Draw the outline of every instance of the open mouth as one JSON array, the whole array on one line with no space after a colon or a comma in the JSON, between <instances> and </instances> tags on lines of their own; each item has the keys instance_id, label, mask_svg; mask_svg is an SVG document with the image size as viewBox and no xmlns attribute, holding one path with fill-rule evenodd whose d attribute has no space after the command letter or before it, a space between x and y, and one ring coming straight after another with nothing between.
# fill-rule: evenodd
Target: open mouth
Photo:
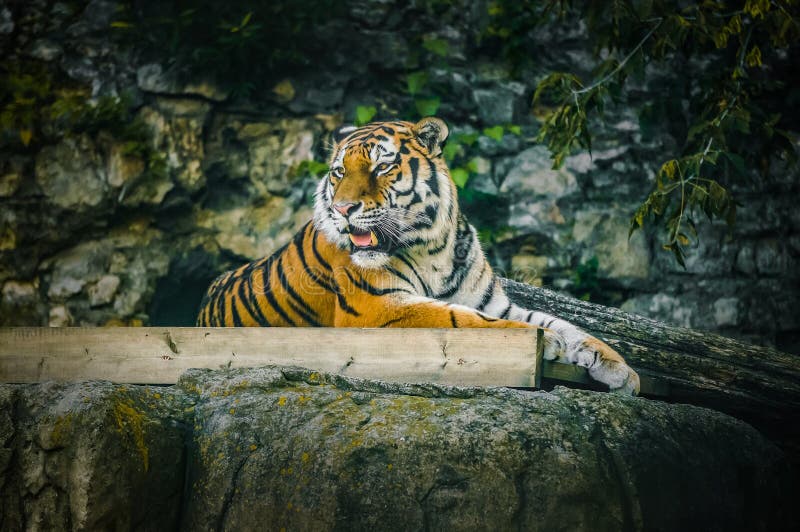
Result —
<instances>
[{"instance_id":1,"label":"open mouth","mask_svg":"<svg viewBox=\"0 0 800 532\"><path fill-rule=\"evenodd\" d=\"M354 247L360 249L369 249L378 247L379 241L376 235L373 231L365 230L350 226L349 238Z\"/></svg>"}]
</instances>

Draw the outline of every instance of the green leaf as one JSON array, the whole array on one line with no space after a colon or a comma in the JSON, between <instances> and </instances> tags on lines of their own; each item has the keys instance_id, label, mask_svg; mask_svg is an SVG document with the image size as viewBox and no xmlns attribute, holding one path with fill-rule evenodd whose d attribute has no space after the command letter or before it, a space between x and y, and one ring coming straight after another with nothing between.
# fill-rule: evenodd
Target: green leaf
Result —
<instances>
[{"instance_id":1,"label":"green leaf","mask_svg":"<svg viewBox=\"0 0 800 532\"><path fill-rule=\"evenodd\" d=\"M513 124L506 127L507 131L519 137L522 133L521 127L518 125L513 125Z\"/></svg>"},{"instance_id":2,"label":"green leaf","mask_svg":"<svg viewBox=\"0 0 800 532\"><path fill-rule=\"evenodd\" d=\"M303 160L298 166L297 170L298 174L304 174L306 173L316 177L319 177L323 175L329 170L328 164L313 160Z\"/></svg>"},{"instance_id":3,"label":"green leaf","mask_svg":"<svg viewBox=\"0 0 800 532\"><path fill-rule=\"evenodd\" d=\"M712 207L715 213L719 213L722 209L727 201L728 195L727 191L717 181L711 181L709 184L709 194L713 203Z\"/></svg>"},{"instance_id":4,"label":"green leaf","mask_svg":"<svg viewBox=\"0 0 800 532\"><path fill-rule=\"evenodd\" d=\"M451 177L455 184L460 188L464 188L469 178L469 172L464 168L458 167L460 168L455 168L450 171Z\"/></svg>"},{"instance_id":5,"label":"green leaf","mask_svg":"<svg viewBox=\"0 0 800 532\"><path fill-rule=\"evenodd\" d=\"M430 52L441 57L446 57L449 53L449 45L447 41L442 39L436 38L430 38L426 37L423 41L423 47Z\"/></svg>"},{"instance_id":6,"label":"green leaf","mask_svg":"<svg viewBox=\"0 0 800 532\"><path fill-rule=\"evenodd\" d=\"M667 251L671 251L679 265L686 269L684 257L685 257L684 253L681 247L676 243L670 244L665 244L661 247Z\"/></svg>"},{"instance_id":7,"label":"green leaf","mask_svg":"<svg viewBox=\"0 0 800 532\"><path fill-rule=\"evenodd\" d=\"M362 126L370 122L378 111L374 106L358 106L356 109L356 117L355 124L358 126Z\"/></svg>"},{"instance_id":8,"label":"green leaf","mask_svg":"<svg viewBox=\"0 0 800 532\"><path fill-rule=\"evenodd\" d=\"M19 135L20 139L24 146L28 146L30 144L33 134L32 130L28 128L24 128L19 131Z\"/></svg>"},{"instance_id":9,"label":"green leaf","mask_svg":"<svg viewBox=\"0 0 800 532\"><path fill-rule=\"evenodd\" d=\"M747 176L747 171L744 159L736 153L725 152L724 154L738 173L743 176Z\"/></svg>"},{"instance_id":10,"label":"green leaf","mask_svg":"<svg viewBox=\"0 0 800 532\"><path fill-rule=\"evenodd\" d=\"M411 73L406 76L407 88L409 93L413 96L419 93L424 87L427 83L428 79L427 73L423 71L419 71L417 72Z\"/></svg>"},{"instance_id":11,"label":"green leaf","mask_svg":"<svg viewBox=\"0 0 800 532\"><path fill-rule=\"evenodd\" d=\"M423 99L415 99L415 106L419 115L423 117L435 115L440 105L440 98L434 97L435 98Z\"/></svg>"},{"instance_id":12,"label":"green leaf","mask_svg":"<svg viewBox=\"0 0 800 532\"><path fill-rule=\"evenodd\" d=\"M476 142L479 137L479 133L471 133L467 134L461 134L458 138L458 142L470 147Z\"/></svg>"},{"instance_id":13,"label":"green leaf","mask_svg":"<svg viewBox=\"0 0 800 532\"><path fill-rule=\"evenodd\" d=\"M483 134L488 137L493 139L497 142L502 141L504 130L502 126L498 125L493 127L483 129Z\"/></svg>"},{"instance_id":14,"label":"green leaf","mask_svg":"<svg viewBox=\"0 0 800 532\"><path fill-rule=\"evenodd\" d=\"M463 149L461 145L457 142L447 142L442 150L445 160L448 164L452 162L455 158L457 156L463 153Z\"/></svg>"}]
</instances>

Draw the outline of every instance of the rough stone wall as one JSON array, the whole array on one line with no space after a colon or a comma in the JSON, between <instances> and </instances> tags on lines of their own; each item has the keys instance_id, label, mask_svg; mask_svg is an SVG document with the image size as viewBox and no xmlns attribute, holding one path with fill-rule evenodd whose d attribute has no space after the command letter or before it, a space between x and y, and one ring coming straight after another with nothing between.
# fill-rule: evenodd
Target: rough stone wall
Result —
<instances>
[{"instance_id":1,"label":"rough stone wall","mask_svg":"<svg viewBox=\"0 0 800 532\"><path fill-rule=\"evenodd\" d=\"M481 134L475 148L478 172L467 188L497 196L475 212L479 226L488 210L495 226L507 228L492 246L491 259L505 275L567 291L672 323L716 331L797 352L800 348L800 299L799 295L800 217L794 205L799 182L796 170L781 172L768 181L736 191L743 203L734 233L707 223L684 271L660 246L657 235L639 232L627 241L628 219L650 189L658 165L675 142L668 136L644 143L634 111L624 107L598 129L593 152L572 155L561 170L553 171L546 149L532 141L538 127L529 105L535 82L552 69L586 70L594 63L579 27L541 29L539 63L533 71L514 76L493 58L471 55L470 39L483 16L482 3L455 6L434 21L400 1L352 2L347 20L375 44L360 47L357 61L343 53L313 70L275 75L276 91L247 101L232 98L227 91L202 79L183 80L157 63L145 62L110 38L115 2L95 0L88 4L32 1L22 8L0 7L0 39L13 40L17 58L45 61L67 78L91 87L93 95L132 93L136 112L151 127L152 147L165 155L167 171L158 178L144 171L145 162L125 153L123 142L106 133L69 135L34 150L0 153L0 325L189 324L204 287L219 271L274 251L310 216L314 178L298 170L302 160L324 160L328 132L362 104L377 104L380 117L408 117L409 100L398 87L397 76L415 61L409 42L422 32L449 42L448 67L419 63L444 98L438 114L448 120L455 133L474 132L499 124L520 124L522 135L505 134L500 142Z\"/></svg>"}]
</instances>

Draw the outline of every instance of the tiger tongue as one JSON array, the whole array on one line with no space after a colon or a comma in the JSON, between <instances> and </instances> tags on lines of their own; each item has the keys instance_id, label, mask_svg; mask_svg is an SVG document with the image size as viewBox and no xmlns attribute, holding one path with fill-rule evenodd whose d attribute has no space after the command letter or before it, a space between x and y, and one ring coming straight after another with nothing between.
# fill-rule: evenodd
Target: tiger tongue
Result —
<instances>
[{"instance_id":1,"label":"tiger tongue","mask_svg":"<svg viewBox=\"0 0 800 532\"><path fill-rule=\"evenodd\" d=\"M360 247L368 247L373 246L377 244L377 239L373 232L351 232L349 235L350 239L355 246Z\"/></svg>"}]
</instances>

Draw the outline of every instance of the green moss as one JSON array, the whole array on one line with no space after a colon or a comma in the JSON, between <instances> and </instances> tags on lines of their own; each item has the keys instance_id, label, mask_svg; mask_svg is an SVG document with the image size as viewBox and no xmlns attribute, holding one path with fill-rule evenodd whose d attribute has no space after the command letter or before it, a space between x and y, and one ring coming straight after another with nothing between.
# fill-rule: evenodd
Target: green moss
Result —
<instances>
[{"instance_id":1,"label":"green moss","mask_svg":"<svg viewBox=\"0 0 800 532\"><path fill-rule=\"evenodd\" d=\"M60 416L55 420L51 434L51 441L56 446L62 446L68 438L71 429L73 417L72 413L69 413L64 416Z\"/></svg>"},{"instance_id":2,"label":"green moss","mask_svg":"<svg viewBox=\"0 0 800 532\"><path fill-rule=\"evenodd\" d=\"M147 472L149 468L149 450L145 442L144 435L144 414L136 409L130 399L126 402L119 400L115 403L113 412L118 432L130 435L136 448L142 457L144 471Z\"/></svg>"}]
</instances>

